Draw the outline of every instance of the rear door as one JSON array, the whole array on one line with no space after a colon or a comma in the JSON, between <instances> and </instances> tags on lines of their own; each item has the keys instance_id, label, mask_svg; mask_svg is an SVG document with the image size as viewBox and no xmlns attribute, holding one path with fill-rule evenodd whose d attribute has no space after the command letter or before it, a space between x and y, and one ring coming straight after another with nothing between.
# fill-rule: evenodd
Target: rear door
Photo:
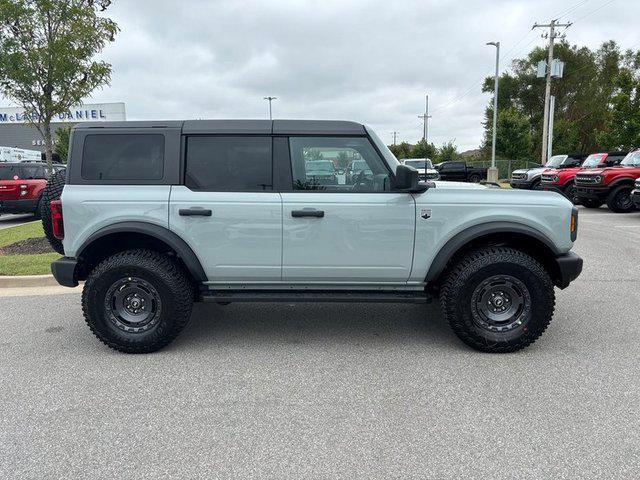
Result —
<instances>
[{"instance_id":1,"label":"rear door","mask_svg":"<svg viewBox=\"0 0 640 480\"><path fill-rule=\"evenodd\" d=\"M411 194L392 191L392 173L367 137L345 137L296 136L289 138L289 148L285 153L292 169L289 192L282 191L283 211L283 280L293 283L324 284L402 283L407 281L412 268L416 207ZM311 162L321 157L338 165L366 163L366 168L361 168L334 184L324 184L314 180L313 169L308 168Z\"/></svg>"},{"instance_id":2,"label":"rear door","mask_svg":"<svg viewBox=\"0 0 640 480\"><path fill-rule=\"evenodd\" d=\"M198 257L210 281L223 283L244 282L266 282L281 281L282 241L282 208L280 194L273 191L272 170L272 138L266 135L187 135L184 139L184 180L181 185L171 187L169 221L170 228L188 243Z\"/></svg>"}]
</instances>

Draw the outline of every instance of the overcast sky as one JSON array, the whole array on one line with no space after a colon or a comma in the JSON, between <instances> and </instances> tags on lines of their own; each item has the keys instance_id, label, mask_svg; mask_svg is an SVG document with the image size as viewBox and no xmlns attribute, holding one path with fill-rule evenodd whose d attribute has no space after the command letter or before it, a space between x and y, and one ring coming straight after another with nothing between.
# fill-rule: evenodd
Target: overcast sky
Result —
<instances>
[{"instance_id":1,"label":"overcast sky","mask_svg":"<svg viewBox=\"0 0 640 480\"><path fill-rule=\"evenodd\" d=\"M484 44L489 41L502 41L502 69L509 67L511 59L545 43L540 30L530 31L533 22L546 23L555 17L576 22L566 33L569 42L594 47L611 38L625 47L640 47L640 0L486 0L482 1L466 0L328 0L318 1L252 0L220 1L206 0L115 0L109 11L122 30L102 56L113 65L112 85L96 92L88 102L125 101L128 119L246 118L268 118L267 94L278 97L273 105L275 118L349 119L368 123L390 144L393 130L399 131L399 139L414 142L421 137L421 120L416 116L424 111L424 94L429 93L431 115L429 139L438 145L453 138L462 150L477 147L482 139L482 113L491 96L480 92L483 77L494 72L495 49Z\"/></svg>"}]
</instances>

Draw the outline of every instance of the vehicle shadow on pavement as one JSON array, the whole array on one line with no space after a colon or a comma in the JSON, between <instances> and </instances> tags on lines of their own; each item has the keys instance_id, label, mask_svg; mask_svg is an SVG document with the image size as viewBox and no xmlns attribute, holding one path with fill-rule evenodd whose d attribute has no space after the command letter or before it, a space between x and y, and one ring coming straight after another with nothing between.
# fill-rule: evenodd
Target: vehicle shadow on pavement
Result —
<instances>
[{"instance_id":1,"label":"vehicle shadow on pavement","mask_svg":"<svg viewBox=\"0 0 640 480\"><path fill-rule=\"evenodd\" d=\"M435 303L428 305L299 303L293 304L271 303L239 303L224 306L215 304L195 304L190 324L168 349L190 349L197 345L206 348L212 343L231 344L239 342L244 345L257 344L283 344L350 343L361 346L365 344L418 344L450 348L454 346L460 349L460 344L442 318L439 306Z\"/></svg>"}]
</instances>

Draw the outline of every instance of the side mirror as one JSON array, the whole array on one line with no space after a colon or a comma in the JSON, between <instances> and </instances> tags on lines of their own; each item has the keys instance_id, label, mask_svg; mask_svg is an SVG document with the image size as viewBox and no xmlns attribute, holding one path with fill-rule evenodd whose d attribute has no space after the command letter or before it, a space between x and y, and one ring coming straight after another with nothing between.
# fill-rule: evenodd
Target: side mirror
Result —
<instances>
[{"instance_id":1,"label":"side mirror","mask_svg":"<svg viewBox=\"0 0 640 480\"><path fill-rule=\"evenodd\" d=\"M413 193L418 193L426 191L429 187L425 184L419 184L419 174L417 170L409 166L401 164L396 167L396 188L403 191L407 191Z\"/></svg>"}]
</instances>

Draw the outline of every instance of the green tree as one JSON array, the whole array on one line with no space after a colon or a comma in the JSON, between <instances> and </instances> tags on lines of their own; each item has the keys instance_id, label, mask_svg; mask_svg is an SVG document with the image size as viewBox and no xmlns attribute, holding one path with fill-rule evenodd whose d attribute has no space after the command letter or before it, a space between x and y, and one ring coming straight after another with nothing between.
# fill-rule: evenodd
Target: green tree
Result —
<instances>
[{"instance_id":1,"label":"green tree","mask_svg":"<svg viewBox=\"0 0 640 480\"><path fill-rule=\"evenodd\" d=\"M340 169L346 169L353 159L346 151L342 150L338 153L337 158L337 167Z\"/></svg>"},{"instance_id":2,"label":"green tree","mask_svg":"<svg viewBox=\"0 0 640 480\"><path fill-rule=\"evenodd\" d=\"M437 163L448 161L457 160L459 157L459 153L455 144L455 140L451 140L448 142L443 144L437 151L436 159Z\"/></svg>"},{"instance_id":3,"label":"green tree","mask_svg":"<svg viewBox=\"0 0 640 480\"><path fill-rule=\"evenodd\" d=\"M608 41L595 51L585 47L572 46L565 42L558 43L553 54L565 63L563 79L553 80L552 93L556 98L554 121L554 152L563 153L577 152L588 153L604 148L599 142L598 132L605 131L612 112L612 99L616 93L616 83L621 67L622 54L614 41ZM541 60L546 60L547 49L536 47L525 58L514 60L511 73L502 74L499 80L498 111L512 109L529 122L531 135L530 159L538 160L541 154L545 80L536 76L536 65ZM490 104L486 110L484 125L485 129L484 152L487 148L487 139L491 137L492 109ZM485 79L483 91L493 92L493 77ZM510 112L511 121L517 118Z\"/></svg>"},{"instance_id":4,"label":"green tree","mask_svg":"<svg viewBox=\"0 0 640 480\"><path fill-rule=\"evenodd\" d=\"M71 127L62 127L57 129L56 134L56 140L54 148L54 153L57 154L61 162L66 164L67 163L69 144L70 135L71 131Z\"/></svg>"},{"instance_id":5,"label":"green tree","mask_svg":"<svg viewBox=\"0 0 640 480\"><path fill-rule=\"evenodd\" d=\"M55 115L66 113L71 106L79 103L97 88L110 82L111 64L93 59L107 43L113 41L118 29L115 22L98 14L109 7L111 0L0 0L0 91L24 109L26 121L36 127L44 139L47 163L51 164L53 149L51 122Z\"/></svg>"},{"instance_id":6,"label":"green tree","mask_svg":"<svg viewBox=\"0 0 640 480\"><path fill-rule=\"evenodd\" d=\"M410 158L413 147L412 145L405 141L404 141L399 144L389 146L389 148L395 156L399 159Z\"/></svg>"},{"instance_id":7,"label":"green tree","mask_svg":"<svg viewBox=\"0 0 640 480\"><path fill-rule=\"evenodd\" d=\"M410 153L413 158L425 158L434 159L437 154L437 149L433 143L427 143L423 138L415 145L413 149Z\"/></svg>"},{"instance_id":8,"label":"green tree","mask_svg":"<svg viewBox=\"0 0 640 480\"><path fill-rule=\"evenodd\" d=\"M518 160L531 157L532 143L531 126L530 121L525 115L520 113L514 107L508 107L499 111L497 120L496 151L496 156L500 158ZM485 140L482 148L483 152L490 152L492 140L492 122L485 130ZM490 109L491 119L493 114L493 109Z\"/></svg>"},{"instance_id":9,"label":"green tree","mask_svg":"<svg viewBox=\"0 0 640 480\"><path fill-rule=\"evenodd\" d=\"M640 52L627 52L624 58L624 63L618 74L615 83L616 90L611 103L611 111L604 130L598 133L598 140L609 149L615 149L628 150L640 146L640 76L639 72L640 62Z\"/></svg>"}]
</instances>

